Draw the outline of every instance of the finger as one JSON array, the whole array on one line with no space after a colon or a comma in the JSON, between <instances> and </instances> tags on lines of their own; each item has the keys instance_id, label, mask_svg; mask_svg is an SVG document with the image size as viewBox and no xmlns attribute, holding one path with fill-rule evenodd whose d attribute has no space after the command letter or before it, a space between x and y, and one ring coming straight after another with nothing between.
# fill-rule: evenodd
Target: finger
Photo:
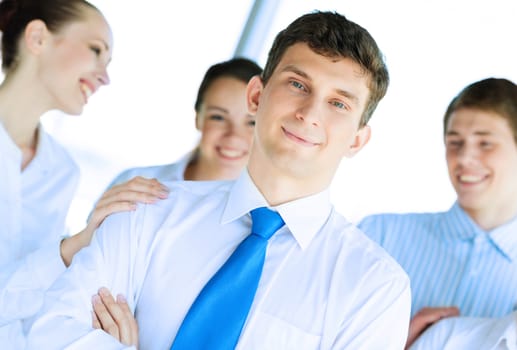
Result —
<instances>
[{"instance_id":1,"label":"finger","mask_svg":"<svg viewBox=\"0 0 517 350\"><path fill-rule=\"evenodd\" d=\"M92 298L93 310L95 313L99 322L101 328L107 333L111 335L118 340L120 340L119 332L118 327L115 322L111 315L107 309L106 306L99 295L94 295Z\"/></svg>"},{"instance_id":2,"label":"finger","mask_svg":"<svg viewBox=\"0 0 517 350\"><path fill-rule=\"evenodd\" d=\"M459 316L460 312L459 308L454 306L453 307L449 307L444 310L444 317Z\"/></svg>"},{"instance_id":3,"label":"finger","mask_svg":"<svg viewBox=\"0 0 517 350\"><path fill-rule=\"evenodd\" d=\"M151 204L161 199L167 198L169 191L167 187L163 185L155 179L146 179L142 177L136 177L127 182L113 187L106 191L97 202L93 211L88 220L88 226L94 230L101 224L106 217L114 213L125 211L132 211L136 209L136 203L142 203Z\"/></svg>"},{"instance_id":4,"label":"finger","mask_svg":"<svg viewBox=\"0 0 517 350\"><path fill-rule=\"evenodd\" d=\"M92 214L89 219L88 226L95 230L104 220L108 216L115 213L119 212L128 211L133 211L137 209L137 204L133 202L114 202L102 207L98 206Z\"/></svg>"},{"instance_id":5,"label":"finger","mask_svg":"<svg viewBox=\"0 0 517 350\"><path fill-rule=\"evenodd\" d=\"M138 345L138 328L136 320L124 296L120 294L117 297L117 303L120 307L121 310L125 317L128 321L128 327L124 327L121 333L121 340L124 344L129 345Z\"/></svg>"},{"instance_id":6,"label":"finger","mask_svg":"<svg viewBox=\"0 0 517 350\"><path fill-rule=\"evenodd\" d=\"M160 192L153 192L142 190L140 191L124 187L119 189L119 190L107 193L96 203L93 215L98 215L98 213L111 205L111 204L120 202L123 203L129 203L131 204L137 202L149 204L155 203L155 202L168 196L168 193Z\"/></svg>"},{"instance_id":7,"label":"finger","mask_svg":"<svg viewBox=\"0 0 517 350\"><path fill-rule=\"evenodd\" d=\"M122 303L116 302L107 288L102 287L99 291L99 294L106 308L110 314L112 319L117 326L119 338L118 338L121 343L128 345L133 344L133 337L135 336L132 332L132 328L131 323L134 319L133 315L126 302Z\"/></svg>"},{"instance_id":8,"label":"finger","mask_svg":"<svg viewBox=\"0 0 517 350\"><path fill-rule=\"evenodd\" d=\"M91 312L92 316L92 327L95 329L102 329L100 322L98 319L96 314L95 311L92 310Z\"/></svg>"},{"instance_id":9,"label":"finger","mask_svg":"<svg viewBox=\"0 0 517 350\"><path fill-rule=\"evenodd\" d=\"M142 192L152 194L158 196L167 196L169 192L168 188L156 179L149 179L138 176L126 182L112 187L114 193L123 192L123 191Z\"/></svg>"}]
</instances>

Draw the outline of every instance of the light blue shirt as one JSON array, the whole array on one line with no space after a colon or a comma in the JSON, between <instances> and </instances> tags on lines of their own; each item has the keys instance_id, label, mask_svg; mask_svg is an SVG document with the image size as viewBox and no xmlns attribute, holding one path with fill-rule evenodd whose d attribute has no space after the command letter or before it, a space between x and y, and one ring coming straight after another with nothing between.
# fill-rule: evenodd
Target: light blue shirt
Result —
<instances>
[{"instance_id":1,"label":"light blue shirt","mask_svg":"<svg viewBox=\"0 0 517 350\"><path fill-rule=\"evenodd\" d=\"M194 152L190 152L182 157L180 160L174 163L161 165L131 168L126 170L121 173L111 182L107 188L108 189L118 184L126 182L137 176L141 176L147 178L155 178L160 182L184 180L184 174L186 169L194 154Z\"/></svg>"},{"instance_id":2,"label":"light blue shirt","mask_svg":"<svg viewBox=\"0 0 517 350\"><path fill-rule=\"evenodd\" d=\"M0 123L0 345L1 349L23 349L22 324L21 320L36 313L42 305L44 292L61 272L65 271L65 267L60 255L59 242L66 232L65 221L69 206L76 189L79 178L79 169L65 150L39 127L37 151L35 157L25 169L21 172L22 156L21 152Z\"/></svg>"},{"instance_id":3,"label":"light blue shirt","mask_svg":"<svg viewBox=\"0 0 517 350\"><path fill-rule=\"evenodd\" d=\"M71 266L48 292L46 302L29 335L29 348L36 349L122 349L127 348L101 330L91 330L91 298L101 286L107 286L115 294L121 293L127 296L130 307L135 310L139 329L140 350L168 349L184 317L199 291L249 233L251 226L249 211L268 204L245 170L237 181L203 181L166 183L171 189L169 197L152 205L142 205L135 211L114 214L107 218L96 232L91 244L76 255ZM314 350L341 349L402 350L407 337L410 303L409 279L398 264L383 250L334 210L329 201L329 191L323 192L275 207L286 223L268 242L266 261L255 298L236 349L273 349Z\"/></svg>"},{"instance_id":4,"label":"light blue shirt","mask_svg":"<svg viewBox=\"0 0 517 350\"><path fill-rule=\"evenodd\" d=\"M478 227L456 202L449 211L440 213L383 214L369 216L362 220L359 226L365 233L382 246L400 263L410 277L412 293L412 316L423 307L458 306L462 316L497 317L508 315L516 308L517 296L517 218L497 228L487 232Z\"/></svg>"}]
</instances>

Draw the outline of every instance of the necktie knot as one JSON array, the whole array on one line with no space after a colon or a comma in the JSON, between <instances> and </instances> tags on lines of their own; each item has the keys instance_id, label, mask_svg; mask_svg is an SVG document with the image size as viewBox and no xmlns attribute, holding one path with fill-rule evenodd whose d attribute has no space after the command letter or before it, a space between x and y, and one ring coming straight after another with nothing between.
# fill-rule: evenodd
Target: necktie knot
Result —
<instances>
[{"instance_id":1,"label":"necktie knot","mask_svg":"<svg viewBox=\"0 0 517 350\"><path fill-rule=\"evenodd\" d=\"M265 207L260 207L255 209L250 212L252 220L252 233L260 236L267 240L279 229L285 224L278 212L269 209Z\"/></svg>"}]
</instances>

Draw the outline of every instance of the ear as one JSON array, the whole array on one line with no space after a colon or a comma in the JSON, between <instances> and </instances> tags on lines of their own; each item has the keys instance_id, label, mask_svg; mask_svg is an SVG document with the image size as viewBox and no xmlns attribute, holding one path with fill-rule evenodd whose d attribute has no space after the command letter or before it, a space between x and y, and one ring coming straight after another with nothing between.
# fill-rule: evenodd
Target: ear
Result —
<instances>
[{"instance_id":1,"label":"ear","mask_svg":"<svg viewBox=\"0 0 517 350\"><path fill-rule=\"evenodd\" d=\"M263 90L264 86L260 77L259 76L255 76L250 79L247 86L246 95L248 111L251 115L255 115L257 111L261 94Z\"/></svg>"},{"instance_id":2,"label":"ear","mask_svg":"<svg viewBox=\"0 0 517 350\"><path fill-rule=\"evenodd\" d=\"M354 142L350 145L347 147L350 147L346 150L345 155L346 157L351 158L356 154L367 144L370 139L371 135L371 129L369 125L365 125L358 130L354 138Z\"/></svg>"},{"instance_id":3,"label":"ear","mask_svg":"<svg viewBox=\"0 0 517 350\"><path fill-rule=\"evenodd\" d=\"M24 35L24 42L29 51L36 55L40 53L49 36L49 32L45 24L42 20L36 19L29 22L25 28Z\"/></svg>"},{"instance_id":4,"label":"ear","mask_svg":"<svg viewBox=\"0 0 517 350\"><path fill-rule=\"evenodd\" d=\"M197 113L196 111L195 120L195 126L197 130L202 131L203 123L203 118L198 111Z\"/></svg>"}]
</instances>

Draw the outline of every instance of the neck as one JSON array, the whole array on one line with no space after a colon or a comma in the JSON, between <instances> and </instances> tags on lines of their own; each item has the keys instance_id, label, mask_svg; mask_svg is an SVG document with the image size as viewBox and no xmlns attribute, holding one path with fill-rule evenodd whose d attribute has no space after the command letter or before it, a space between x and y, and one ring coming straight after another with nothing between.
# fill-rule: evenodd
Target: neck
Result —
<instances>
[{"instance_id":1,"label":"neck","mask_svg":"<svg viewBox=\"0 0 517 350\"><path fill-rule=\"evenodd\" d=\"M489 231L494 229L510 221L517 216L517 208L510 208L507 206L503 206L505 207L491 208L490 210L482 209L484 210L479 210L468 208L463 208L465 211L477 225L485 231Z\"/></svg>"},{"instance_id":2,"label":"neck","mask_svg":"<svg viewBox=\"0 0 517 350\"><path fill-rule=\"evenodd\" d=\"M327 182L317 181L313 178L299 178L295 177L291 174L286 174L271 167L264 166L258 167L250 162L248 165L248 171L251 178L261 193L267 201L269 205L276 206L315 194L324 191L328 186Z\"/></svg>"},{"instance_id":3,"label":"neck","mask_svg":"<svg viewBox=\"0 0 517 350\"><path fill-rule=\"evenodd\" d=\"M218 165L213 165L207 164L199 159L200 158L195 158L188 164L185 170L184 175L184 180L195 181L200 181L223 180L231 180L235 179L238 175L238 173L235 173L235 169L225 169Z\"/></svg>"},{"instance_id":4,"label":"neck","mask_svg":"<svg viewBox=\"0 0 517 350\"><path fill-rule=\"evenodd\" d=\"M7 132L15 144L22 148L28 148L35 147L36 141L37 130L41 115L45 113L49 109L43 107L42 99L37 87L30 87L30 85L22 83L20 79L14 79L14 77L6 77L0 88L0 121Z\"/></svg>"}]
</instances>

